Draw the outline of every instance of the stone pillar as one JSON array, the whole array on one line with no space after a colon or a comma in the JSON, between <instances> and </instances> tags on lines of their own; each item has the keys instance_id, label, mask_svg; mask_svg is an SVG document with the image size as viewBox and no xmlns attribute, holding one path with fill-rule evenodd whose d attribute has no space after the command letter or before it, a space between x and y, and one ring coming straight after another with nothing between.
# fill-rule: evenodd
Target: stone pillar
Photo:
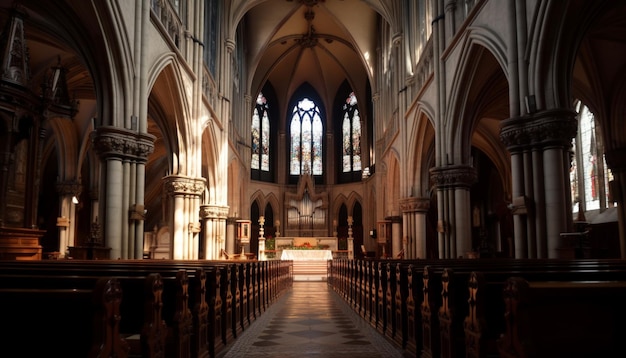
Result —
<instances>
[{"instance_id":1,"label":"stone pillar","mask_svg":"<svg viewBox=\"0 0 626 358\"><path fill-rule=\"evenodd\" d=\"M570 191L569 172L569 152L571 148L571 142L577 131L576 112L568 109L554 109L534 113L521 117L508 119L502 122L500 137L513 157L518 159L513 160L513 194L511 207L515 220L515 258L535 257L542 258L559 258L560 233L572 230L571 198L566 194ZM524 153L533 153L525 156Z\"/></svg>"},{"instance_id":2,"label":"stone pillar","mask_svg":"<svg viewBox=\"0 0 626 358\"><path fill-rule=\"evenodd\" d=\"M201 224L200 231L200 239L199 246L202 250L199 254L200 259L214 260L219 259L222 251L226 249L225 246L227 231L226 224L230 225L230 221L227 218L228 208L216 205L209 205L205 204L200 206L200 220Z\"/></svg>"},{"instance_id":3,"label":"stone pillar","mask_svg":"<svg viewBox=\"0 0 626 358\"><path fill-rule=\"evenodd\" d=\"M237 223L238 217L230 217L227 221L227 228L225 246L225 251L228 253L235 253L236 236L237 228Z\"/></svg>"},{"instance_id":4,"label":"stone pillar","mask_svg":"<svg viewBox=\"0 0 626 358\"><path fill-rule=\"evenodd\" d=\"M193 260L198 258L198 241L197 236L200 230L196 230L196 225L199 225L199 205L196 206L205 188L206 182L204 178L195 178L175 175L171 175L164 178L164 184L168 199L168 224L170 228L171 258L181 260Z\"/></svg>"},{"instance_id":5,"label":"stone pillar","mask_svg":"<svg viewBox=\"0 0 626 358\"><path fill-rule=\"evenodd\" d=\"M101 126L91 133L91 138L93 146L103 162L103 170L106 184L99 189L103 191L101 197L105 198L103 212L104 222L102 223L104 244L111 248L110 259L143 258L143 224L144 214L143 189L145 182L138 180L136 175L130 175L137 172L137 166L144 167L148 157L154 150L154 136L147 133L138 133L132 130L109 126ZM141 228L141 234L137 234L137 228ZM141 186L141 190L136 189ZM137 193L142 193L138 197Z\"/></svg>"},{"instance_id":6,"label":"stone pillar","mask_svg":"<svg viewBox=\"0 0 626 358\"><path fill-rule=\"evenodd\" d=\"M391 221L391 254L390 252L391 258L396 258L400 253L402 249L402 240L403 242L402 234L403 236L402 229L402 218L397 211L392 211L392 215L386 219Z\"/></svg>"},{"instance_id":7,"label":"stone pillar","mask_svg":"<svg viewBox=\"0 0 626 358\"><path fill-rule=\"evenodd\" d=\"M465 165L454 165L443 167L438 167L430 169L431 175L431 179L437 187L438 205L444 205L438 208L438 229L440 241L439 248L439 258L456 258L460 256L466 256L472 249L471 236L471 220L470 189L471 185L475 183L477 179L476 171L473 167Z\"/></svg>"},{"instance_id":8,"label":"stone pillar","mask_svg":"<svg viewBox=\"0 0 626 358\"><path fill-rule=\"evenodd\" d=\"M403 235L403 242L405 253L405 257L409 259L426 258L426 215L430 206L430 200L426 198L409 197L400 200L400 207L402 211Z\"/></svg>"}]
</instances>

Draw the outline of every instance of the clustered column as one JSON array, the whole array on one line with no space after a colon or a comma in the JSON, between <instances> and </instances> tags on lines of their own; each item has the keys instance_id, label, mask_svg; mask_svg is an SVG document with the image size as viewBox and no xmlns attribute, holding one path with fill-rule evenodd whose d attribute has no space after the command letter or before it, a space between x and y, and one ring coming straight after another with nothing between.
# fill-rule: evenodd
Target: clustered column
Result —
<instances>
[{"instance_id":1,"label":"clustered column","mask_svg":"<svg viewBox=\"0 0 626 358\"><path fill-rule=\"evenodd\" d=\"M199 212L201 197L206 185L205 179L176 175L171 175L164 178L164 183L168 198L168 215L172 247L171 248L172 259L185 260L195 260L199 258L199 241L200 225Z\"/></svg>"},{"instance_id":2,"label":"clustered column","mask_svg":"<svg viewBox=\"0 0 626 358\"><path fill-rule=\"evenodd\" d=\"M514 217L514 242L516 258L559 258L558 250L560 242L560 233L571 231L572 227L571 205L569 176L571 144L577 130L576 112L566 109L556 109L543 111L517 118L512 118L502 121L501 138L511 154L512 176L512 200L511 207Z\"/></svg>"},{"instance_id":3,"label":"clustered column","mask_svg":"<svg viewBox=\"0 0 626 358\"><path fill-rule=\"evenodd\" d=\"M104 162L102 170L106 185L100 189L105 192L101 197L106 199L100 201L104 207L104 221L103 225L105 245L110 247L110 259L143 258L143 236L136 233L142 231L145 214L144 208L145 164L149 155L153 152L155 137L147 133L138 133L132 130L109 126L101 126L91 133L92 142L95 150Z\"/></svg>"},{"instance_id":4,"label":"clustered column","mask_svg":"<svg viewBox=\"0 0 626 358\"><path fill-rule=\"evenodd\" d=\"M431 179L437 187L438 219L437 229L438 233L438 246L439 258L453 258L462 257L472 251L471 232L471 219L470 188L477 180L476 168L466 165L453 165L445 167L431 168Z\"/></svg>"},{"instance_id":5,"label":"clustered column","mask_svg":"<svg viewBox=\"0 0 626 358\"><path fill-rule=\"evenodd\" d=\"M430 202L428 198L422 198L410 197L400 200L400 207L402 211L403 220L402 218L404 236L402 241L404 253L408 259L426 258L426 215L430 206Z\"/></svg>"},{"instance_id":6,"label":"clustered column","mask_svg":"<svg viewBox=\"0 0 626 358\"><path fill-rule=\"evenodd\" d=\"M203 249L200 253L200 258L209 259L218 259L222 251L226 249L225 245L226 239L226 224L228 212L228 208L226 207L215 205L201 205L200 208L201 232L201 238L200 247Z\"/></svg>"}]
</instances>

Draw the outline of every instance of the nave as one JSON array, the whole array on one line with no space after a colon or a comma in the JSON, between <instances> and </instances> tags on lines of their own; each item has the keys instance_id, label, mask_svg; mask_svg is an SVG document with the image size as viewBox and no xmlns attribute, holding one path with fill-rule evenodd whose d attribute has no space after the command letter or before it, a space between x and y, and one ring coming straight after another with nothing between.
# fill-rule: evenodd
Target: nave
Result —
<instances>
[{"instance_id":1,"label":"nave","mask_svg":"<svg viewBox=\"0 0 626 358\"><path fill-rule=\"evenodd\" d=\"M292 287L243 333L230 347L226 347L219 358L251 357L360 357L364 358L385 357L403 357L402 352L355 313L325 281L294 281Z\"/></svg>"}]
</instances>

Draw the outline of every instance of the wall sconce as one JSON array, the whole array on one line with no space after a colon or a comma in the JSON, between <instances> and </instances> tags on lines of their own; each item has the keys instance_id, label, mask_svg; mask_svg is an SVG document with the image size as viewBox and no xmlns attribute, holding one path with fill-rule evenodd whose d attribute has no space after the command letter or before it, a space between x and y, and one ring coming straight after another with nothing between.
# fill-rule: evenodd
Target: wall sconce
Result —
<instances>
[{"instance_id":1,"label":"wall sconce","mask_svg":"<svg viewBox=\"0 0 626 358\"><path fill-rule=\"evenodd\" d=\"M79 204L79 201L76 195L73 195L72 199L72 203L76 205Z\"/></svg>"}]
</instances>

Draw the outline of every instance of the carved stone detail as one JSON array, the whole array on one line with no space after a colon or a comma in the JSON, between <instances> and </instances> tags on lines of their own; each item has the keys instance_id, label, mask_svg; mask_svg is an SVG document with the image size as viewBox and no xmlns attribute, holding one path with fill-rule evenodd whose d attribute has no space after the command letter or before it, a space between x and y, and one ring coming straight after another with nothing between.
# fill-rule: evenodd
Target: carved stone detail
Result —
<instances>
[{"instance_id":1,"label":"carved stone detail","mask_svg":"<svg viewBox=\"0 0 626 358\"><path fill-rule=\"evenodd\" d=\"M409 197L400 199L400 207L401 211L405 213L410 212L425 212L429 210L430 206L430 201L428 198Z\"/></svg>"},{"instance_id":2,"label":"carved stone detail","mask_svg":"<svg viewBox=\"0 0 626 358\"><path fill-rule=\"evenodd\" d=\"M226 206L222 206L210 204L208 205L201 205L200 208L200 214L199 212L200 219L227 219L228 215L229 208Z\"/></svg>"},{"instance_id":3,"label":"carved stone detail","mask_svg":"<svg viewBox=\"0 0 626 358\"><path fill-rule=\"evenodd\" d=\"M101 157L106 158L113 157L145 163L148 157L154 150L154 142L156 138L152 135L147 133L139 133L121 128L113 127L101 127L91 133L91 138L94 148Z\"/></svg>"},{"instance_id":4,"label":"carved stone detail","mask_svg":"<svg viewBox=\"0 0 626 358\"><path fill-rule=\"evenodd\" d=\"M206 184L206 180L203 178L195 178L180 176L169 176L164 179L164 184L167 192L169 196L180 195L193 195L200 196L203 192L205 188Z\"/></svg>"},{"instance_id":5,"label":"carved stone detail","mask_svg":"<svg viewBox=\"0 0 626 358\"><path fill-rule=\"evenodd\" d=\"M521 150L530 147L541 147L556 146L567 148L571 147L571 141L576 135L578 125L575 112L570 110L556 110L544 111L533 115L516 118L512 118L502 121L500 138L510 151Z\"/></svg>"},{"instance_id":6,"label":"carved stone detail","mask_svg":"<svg viewBox=\"0 0 626 358\"><path fill-rule=\"evenodd\" d=\"M469 187L477 181L477 174L475 168L465 165L457 165L455 166L439 167L431 168L430 173L431 181L439 187Z\"/></svg>"}]
</instances>

